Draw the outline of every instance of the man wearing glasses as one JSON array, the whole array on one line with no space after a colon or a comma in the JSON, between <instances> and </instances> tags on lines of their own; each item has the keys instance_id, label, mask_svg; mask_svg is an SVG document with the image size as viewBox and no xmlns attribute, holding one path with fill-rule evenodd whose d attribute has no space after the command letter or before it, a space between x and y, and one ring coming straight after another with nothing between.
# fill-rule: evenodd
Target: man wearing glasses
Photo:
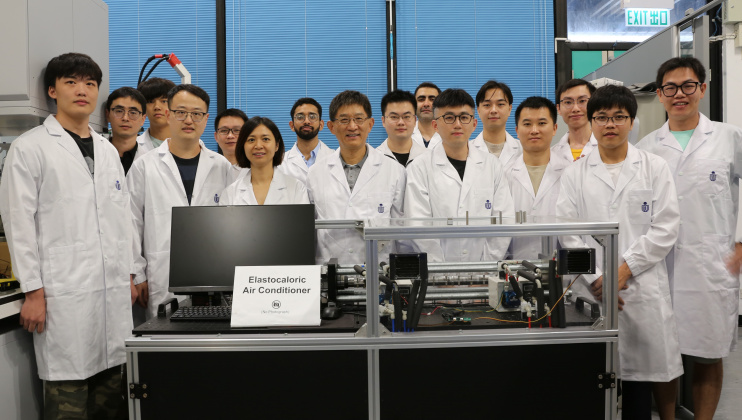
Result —
<instances>
[{"instance_id":1,"label":"man wearing glasses","mask_svg":"<svg viewBox=\"0 0 742 420\"><path fill-rule=\"evenodd\" d=\"M131 271L139 293L138 304L147 308L146 315L148 320L156 315L157 305L172 295L168 293L169 278L171 222L171 208L178 206L218 206L220 194L234 179L232 166L227 159L203 146L200 140L208 121L209 95L202 89L192 84L183 84L172 89L168 94L168 122L170 126L171 137L165 141L154 151L135 161L127 177L131 199L131 208L134 224L133 266Z\"/></svg>"},{"instance_id":2,"label":"man wearing glasses","mask_svg":"<svg viewBox=\"0 0 742 420\"><path fill-rule=\"evenodd\" d=\"M385 219L402 217L406 176L404 168L366 143L367 137L374 124L370 102L366 96L360 92L348 90L340 93L332 100L330 106L328 127L338 140L340 148L311 167L308 174L307 187L310 201L314 203L317 219L346 220ZM365 243L356 229L318 229L317 261L323 263L336 256L340 264L358 264L365 261ZM380 242L379 262L387 259L393 245Z\"/></svg>"},{"instance_id":3,"label":"man wearing glasses","mask_svg":"<svg viewBox=\"0 0 742 420\"><path fill-rule=\"evenodd\" d=\"M485 152L491 153L499 158L504 167L512 166L522 151L521 143L510 135L506 130L506 124L512 110L513 97L510 88L504 83L490 80L482 86L476 96L477 110L483 125L483 131L471 142L471 146Z\"/></svg>"},{"instance_id":4,"label":"man wearing glasses","mask_svg":"<svg viewBox=\"0 0 742 420\"><path fill-rule=\"evenodd\" d=\"M414 95L408 91L398 90L387 93L381 100L382 124L387 133L388 137L377 149L389 157L396 160L405 167L421 154L426 152L426 148L412 140L412 135L416 121L415 110L416 103Z\"/></svg>"},{"instance_id":5,"label":"man wearing glasses","mask_svg":"<svg viewBox=\"0 0 742 420\"><path fill-rule=\"evenodd\" d=\"M288 125L296 134L297 140L293 147L285 154L283 162L279 167L284 173L297 179L306 185L308 171L318 160L333 153L332 149L319 139L318 134L325 127L322 118L322 107L315 99L306 97L297 100L290 111L291 120Z\"/></svg>"},{"instance_id":6,"label":"man wearing glasses","mask_svg":"<svg viewBox=\"0 0 742 420\"><path fill-rule=\"evenodd\" d=\"M447 89L437 97L434 106L433 125L443 141L440 146L419 157L407 168L408 180L405 195L405 217L413 218L482 217L498 216L501 211L504 218L514 218L513 201L503 167L498 158L489 153L470 147L469 139L477 124L474 114L475 104L473 98L463 89ZM418 251L427 252L429 261L498 261L506 255L510 238L470 238L464 239L416 240L415 245Z\"/></svg>"},{"instance_id":7,"label":"man wearing glasses","mask_svg":"<svg viewBox=\"0 0 742 420\"><path fill-rule=\"evenodd\" d=\"M146 101L141 93L132 87L121 87L110 94L106 102L106 117L111 126L111 132L110 141L117 150L125 173L127 174L133 162L151 149L144 144L144 139L137 139L138 132L142 127L146 118L144 114L146 107Z\"/></svg>"},{"instance_id":8,"label":"man wearing glasses","mask_svg":"<svg viewBox=\"0 0 742 420\"><path fill-rule=\"evenodd\" d=\"M234 108L230 108L219 113L215 119L215 132L214 137L224 157L233 165L237 165L237 160L235 154L235 149L240 130L243 125L248 120L248 116L241 110ZM239 168L236 170L239 172Z\"/></svg>"},{"instance_id":9,"label":"man wearing glasses","mask_svg":"<svg viewBox=\"0 0 742 420\"><path fill-rule=\"evenodd\" d=\"M742 172L742 130L729 124L711 121L699 111L699 103L706 91L704 66L697 59L688 57L669 59L659 67L656 78L658 99L664 106L669 119L663 126L640 141L636 146L662 157L668 162L676 184L680 211L681 228L677 242L667 258L674 309L678 322L681 352L693 366L692 380L694 413L697 419L713 418L721 394L723 373L722 359L736 346L739 300L739 269L742 258L742 235L735 228L737 220L739 179ZM677 391L677 383L673 382L665 388L664 398L671 398Z\"/></svg>"},{"instance_id":10,"label":"man wearing glasses","mask_svg":"<svg viewBox=\"0 0 742 420\"><path fill-rule=\"evenodd\" d=\"M557 217L619 222L620 228L618 243L618 321L620 338L618 345L623 400L622 419L651 419L652 391L683 374L675 317L672 310L666 258L677 238L680 226L679 205L671 172L666 162L658 156L636 148L628 142L637 110L636 99L630 90L622 86L607 85L596 90L586 106L598 147L596 151L566 168L561 178L561 189L557 203ZM601 273L581 276L577 281L584 281L598 300L603 300L603 278ZM661 419L674 419L674 399L658 402ZM560 237L561 246L571 248L584 246L585 242L578 236Z\"/></svg>"},{"instance_id":11,"label":"man wearing glasses","mask_svg":"<svg viewBox=\"0 0 742 420\"><path fill-rule=\"evenodd\" d=\"M552 155L557 158L572 162L589 155L597 146L597 141L593 135L587 116L586 110L588 101L596 89L591 83L581 79L572 79L559 86L556 93L557 107L559 113L568 127L568 132L552 148Z\"/></svg>"}]
</instances>

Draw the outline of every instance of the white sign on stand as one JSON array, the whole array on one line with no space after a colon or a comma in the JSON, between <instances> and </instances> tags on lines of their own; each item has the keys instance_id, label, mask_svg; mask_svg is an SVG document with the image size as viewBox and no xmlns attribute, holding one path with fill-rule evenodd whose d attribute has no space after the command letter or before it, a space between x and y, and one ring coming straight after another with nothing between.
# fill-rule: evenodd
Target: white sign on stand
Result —
<instances>
[{"instance_id":1,"label":"white sign on stand","mask_svg":"<svg viewBox=\"0 0 742 420\"><path fill-rule=\"evenodd\" d=\"M235 276L231 317L231 327L297 326L320 326L320 307L321 265L310 266L243 266L235 267Z\"/></svg>"}]
</instances>

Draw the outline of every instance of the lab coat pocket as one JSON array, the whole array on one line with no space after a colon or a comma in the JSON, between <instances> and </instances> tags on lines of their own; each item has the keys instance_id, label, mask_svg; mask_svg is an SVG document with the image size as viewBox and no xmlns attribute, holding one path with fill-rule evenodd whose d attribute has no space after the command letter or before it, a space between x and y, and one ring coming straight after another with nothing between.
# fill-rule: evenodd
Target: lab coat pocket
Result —
<instances>
[{"instance_id":1,"label":"lab coat pocket","mask_svg":"<svg viewBox=\"0 0 742 420\"><path fill-rule=\"evenodd\" d=\"M88 277L94 264L90 261L90 251L85 248L84 244L77 245L53 247L49 249L49 259L50 267L49 278L43 278L44 284L45 295L50 296L58 296L76 293L81 290L86 290Z\"/></svg>"},{"instance_id":2,"label":"lab coat pocket","mask_svg":"<svg viewBox=\"0 0 742 420\"><path fill-rule=\"evenodd\" d=\"M737 289L739 285L738 281L727 271L724 263L732 251L732 241L730 235L718 234L705 234L703 237L703 254L704 266L708 276L703 276L710 284L707 290Z\"/></svg>"},{"instance_id":3,"label":"lab coat pocket","mask_svg":"<svg viewBox=\"0 0 742 420\"><path fill-rule=\"evenodd\" d=\"M697 185L700 191L705 194L722 194L729 192L729 163L723 160L705 159L699 159L697 163Z\"/></svg>"},{"instance_id":4,"label":"lab coat pocket","mask_svg":"<svg viewBox=\"0 0 742 420\"><path fill-rule=\"evenodd\" d=\"M632 223L642 225L651 223L652 213L652 190L648 189L637 189L635 190L630 190L628 196L629 209L628 213Z\"/></svg>"},{"instance_id":5,"label":"lab coat pocket","mask_svg":"<svg viewBox=\"0 0 742 420\"><path fill-rule=\"evenodd\" d=\"M367 201L369 206L371 206L370 213L372 216L370 217L382 217L389 218L392 205L392 196L391 192L377 192L375 193L369 193Z\"/></svg>"},{"instance_id":6,"label":"lab coat pocket","mask_svg":"<svg viewBox=\"0 0 742 420\"><path fill-rule=\"evenodd\" d=\"M469 211L471 216L487 216L492 214L492 209L494 205L492 201L493 199L493 193L492 189L486 188L480 188L478 189L473 189L472 193L474 201L473 209L470 206Z\"/></svg>"}]
</instances>

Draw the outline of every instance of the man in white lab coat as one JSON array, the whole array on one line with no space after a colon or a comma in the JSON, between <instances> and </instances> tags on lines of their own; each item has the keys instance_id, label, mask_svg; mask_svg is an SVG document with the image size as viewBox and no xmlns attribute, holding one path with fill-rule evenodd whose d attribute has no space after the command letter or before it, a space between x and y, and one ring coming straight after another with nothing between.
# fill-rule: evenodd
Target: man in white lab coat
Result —
<instances>
[{"instance_id":1,"label":"man in white lab coat","mask_svg":"<svg viewBox=\"0 0 742 420\"><path fill-rule=\"evenodd\" d=\"M395 90L384 95L381 102L382 123L389 137L376 149L389 157L396 160L405 167L421 154L425 153L428 149L413 140L412 135L416 119L415 113L416 101L412 93L402 90Z\"/></svg>"},{"instance_id":2,"label":"man in white lab coat","mask_svg":"<svg viewBox=\"0 0 742 420\"><path fill-rule=\"evenodd\" d=\"M123 169L126 174L134 161L142 156L151 149L138 142L137 133L142 127L146 118L144 111L146 107L146 101L139 91L130 87L122 87L113 91L109 96L106 102L106 118L111 127L110 141L118 152Z\"/></svg>"},{"instance_id":3,"label":"man in white lab coat","mask_svg":"<svg viewBox=\"0 0 742 420\"><path fill-rule=\"evenodd\" d=\"M560 178L564 169L570 163L560 159L551 159L550 146L557 128L556 120L557 110L553 102L543 97L529 97L520 103L515 113L516 129L523 151L505 171L512 194L515 211L525 211L529 221L538 221L539 216L556 216L556 204L560 188ZM542 239L538 237L518 237L511 240L511 251L514 259L535 259L543 251Z\"/></svg>"},{"instance_id":4,"label":"man in white lab coat","mask_svg":"<svg viewBox=\"0 0 742 420\"><path fill-rule=\"evenodd\" d=\"M322 106L313 98L306 97L296 100L290 112L291 120L288 125L296 134L296 142L283 158L283 163L278 167L282 172L295 178L306 184L309 169L319 160L335 152L318 138L318 134L324 129L324 122L322 118Z\"/></svg>"},{"instance_id":5,"label":"man in white lab coat","mask_svg":"<svg viewBox=\"0 0 742 420\"><path fill-rule=\"evenodd\" d=\"M597 146L597 141L593 135L591 125L588 120L586 108L589 100L596 88L590 82L580 79L572 79L560 85L556 92L557 110L568 127L568 131L552 149L552 156L570 162L575 161L590 154Z\"/></svg>"},{"instance_id":6,"label":"man in white lab coat","mask_svg":"<svg viewBox=\"0 0 742 420\"><path fill-rule=\"evenodd\" d=\"M433 103L436 98L442 91L434 84L430 82L423 82L416 88L414 93L417 103L416 111L417 121L412 136L414 141L423 147L431 149L441 142L440 136L435 130L432 125L433 117Z\"/></svg>"},{"instance_id":7,"label":"man in white lab coat","mask_svg":"<svg viewBox=\"0 0 742 420\"><path fill-rule=\"evenodd\" d=\"M405 217L412 218L434 217L439 218L455 217L459 218L496 216L501 210L504 218L513 218L514 214L511 194L502 165L495 156L471 147L468 140L476 126L474 99L463 89L448 89L435 99L433 124L442 139L442 143L416 159L407 169L408 181L405 196ZM496 261L504 258L510 242L510 238L469 238L463 239L415 240L415 246L419 251L428 253L428 261Z\"/></svg>"},{"instance_id":8,"label":"man in white lab coat","mask_svg":"<svg viewBox=\"0 0 742 420\"><path fill-rule=\"evenodd\" d=\"M237 160L235 152L237 141L241 128L249 119L247 115L241 110L234 108L229 108L217 114L214 123L215 130L214 135L215 140L222 154L234 167L238 173L242 169L237 166Z\"/></svg>"},{"instance_id":9,"label":"man in white lab coat","mask_svg":"<svg viewBox=\"0 0 742 420\"><path fill-rule=\"evenodd\" d=\"M169 283L171 222L172 206L218 206L220 194L234 179L233 167L226 158L204 147L200 140L208 121L209 96L204 90L194 85L184 84L172 89L168 96L169 107L167 114L170 126L171 136L154 151L135 161L127 177L131 198L131 210L134 222L133 263L131 269L139 294L138 304L146 308L147 319L156 316L157 306L165 299L172 296L168 291Z\"/></svg>"},{"instance_id":10,"label":"man in white lab coat","mask_svg":"<svg viewBox=\"0 0 742 420\"><path fill-rule=\"evenodd\" d=\"M672 175L666 162L657 156L635 148L628 141L637 109L635 97L626 87L609 85L596 90L587 105L587 115L593 122L593 131L598 142L598 149L590 155L567 167L561 178L561 189L557 205L557 216L619 222L618 255L619 357L623 394L623 419L651 419L651 396L653 388L658 391L658 383L668 383L683 373L675 319L673 312L665 258L675 242L680 224L679 208ZM603 277L597 274L583 276L598 300L602 299ZM658 401L661 419L674 419L674 401ZM567 248L585 246L580 237L559 238L563 246Z\"/></svg>"},{"instance_id":11,"label":"man in white lab coat","mask_svg":"<svg viewBox=\"0 0 742 420\"><path fill-rule=\"evenodd\" d=\"M174 82L166 79L153 77L146 80L140 83L137 88L143 95L147 102L146 114L149 121L149 127L138 139L138 143L150 150L159 147L165 139L170 138L170 128L167 116L168 104L167 99L169 91L176 86Z\"/></svg>"},{"instance_id":12,"label":"man in white lab coat","mask_svg":"<svg viewBox=\"0 0 742 420\"><path fill-rule=\"evenodd\" d=\"M699 103L706 90L704 67L696 58L673 58L660 66L657 75L657 95L667 112L668 120L663 126L640 141L637 147L663 157L668 163L677 186L678 199L681 205L681 226L677 243L667 259L670 276L673 303L678 322L681 351L693 364L693 399L696 418L712 418L721 394L723 371L722 359L736 347L739 300L739 266L742 253L742 235L734 233L738 210L738 190L742 167L742 130L732 125L711 121L699 111ZM674 395L677 389L673 386L667 389L667 395ZM732 274L725 270L726 262Z\"/></svg>"},{"instance_id":13,"label":"man in white lab coat","mask_svg":"<svg viewBox=\"0 0 742 420\"><path fill-rule=\"evenodd\" d=\"M367 144L366 140L374 124L370 102L364 93L348 90L338 94L330 104L328 127L338 140L340 147L330 155L322 159L310 168L307 180L307 186L310 202L315 203L316 219L348 220L385 219L402 217L402 209L404 200L405 176L404 167ZM317 262L323 263L336 256L340 264L361 264L366 260L365 243L356 229L318 229ZM380 242L379 261L388 260L388 255L395 245Z\"/></svg>"},{"instance_id":14,"label":"man in white lab coat","mask_svg":"<svg viewBox=\"0 0 742 420\"><path fill-rule=\"evenodd\" d=\"M510 135L506 130L506 124L512 110L513 96L507 84L491 80L481 86L476 96L477 111L483 126L483 130L475 139L470 142L471 146L485 152L494 154L506 168L511 166L522 152L521 143Z\"/></svg>"},{"instance_id":15,"label":"man in white lab coat","mask_svg":"<svg viewBox=\"0 0 742 420\"><path fill-rule=\"evenodd\" d=\"M87 124L97 104L102 71L87 54L69 53L53 58L47 65L44 76L47 93L57 103L57 113L47 117L43 125L26 132L12 142L4 167L0 191L0 209L15 273L26 296L19 316L25 330L32 332L39 376L44 382L44 418L81 418L86 414L93 418L127 418L127 406L121 392L122 366L125 361L124 341L132 329L131 306L137 294L129 276L131 232L131 217L128 208L128 192L116 149Z\"/></svg>"}]
</instances>

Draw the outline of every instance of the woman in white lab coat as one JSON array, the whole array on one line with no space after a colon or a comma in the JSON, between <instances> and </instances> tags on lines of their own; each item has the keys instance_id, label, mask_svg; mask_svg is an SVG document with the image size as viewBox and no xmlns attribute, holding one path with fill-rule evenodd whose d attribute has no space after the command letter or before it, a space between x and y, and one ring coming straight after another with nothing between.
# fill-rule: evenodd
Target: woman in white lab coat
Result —
<instances>
[{"instance_id":1,"label":"woman in white lab coat","mask_svg":"<svg viewBox=\"0 0 742 420\"><path fill-rule=\"evenodd\" d=\"M220 205L252 205L275 204L310 204L305 184L275 168L281 164L284 153L284 143L278 128L270 119L258 116L252 118L243 125L238 138L235 153L239 167L245 168L239 178L225 189L221 196Z\"/></svg>"}]
</instances>

